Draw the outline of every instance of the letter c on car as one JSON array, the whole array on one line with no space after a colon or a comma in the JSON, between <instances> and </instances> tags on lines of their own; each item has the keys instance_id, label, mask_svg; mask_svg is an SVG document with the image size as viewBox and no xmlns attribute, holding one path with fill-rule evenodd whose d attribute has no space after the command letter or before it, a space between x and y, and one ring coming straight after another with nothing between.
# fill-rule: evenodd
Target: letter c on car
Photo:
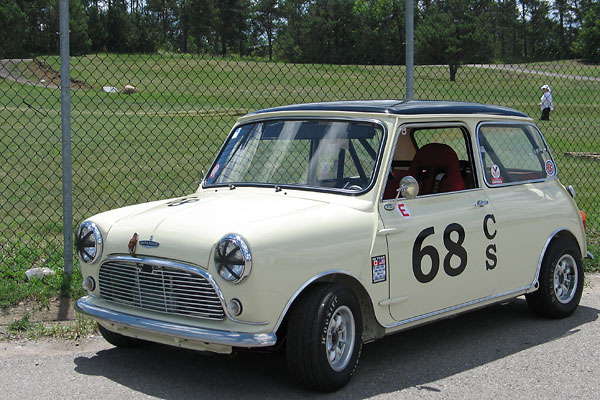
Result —
<instances>
[{"instance_id":1,"label":"letter c on car","mask_svg":"<svg viewBox=\"0 0 600 400\"><path fill-rule=\"evenodd\" d=\"M484 233L487 239L491 240L494 239L497 233L497 229L496 231L495 229L493 233L490 233L488 225L488 221L491 220L494 224L496 223L495 216L492 214L487 214L484 218L483 225Z\"/></svg>"}]
</instances>

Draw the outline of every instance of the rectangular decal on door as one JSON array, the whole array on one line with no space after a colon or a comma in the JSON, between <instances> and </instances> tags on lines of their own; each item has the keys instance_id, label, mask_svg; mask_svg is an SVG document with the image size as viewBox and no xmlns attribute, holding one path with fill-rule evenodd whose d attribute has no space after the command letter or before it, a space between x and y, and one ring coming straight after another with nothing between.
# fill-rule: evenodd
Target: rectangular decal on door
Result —
<instances>
[{"instance_id":1,"label":"rectangular decal on door","mask_svg":"<svg viewBox=\"0 0 600 400\"><path fill-rule=\"evenodd\" d=\"M373 283L383 282L387 279L386 272L386 257L387 256L383 255L372 257L372 279Z\"/></svg>"}]
</instances>

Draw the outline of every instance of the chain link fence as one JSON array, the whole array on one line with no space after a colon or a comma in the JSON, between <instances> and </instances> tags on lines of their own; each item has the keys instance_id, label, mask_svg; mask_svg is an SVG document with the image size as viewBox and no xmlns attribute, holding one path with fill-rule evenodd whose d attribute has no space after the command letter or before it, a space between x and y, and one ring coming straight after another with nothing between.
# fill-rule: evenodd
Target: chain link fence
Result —
<instances>
[{"instance_id":1,"label":"chain link fence","mask_svg":"<svg viewBox=\"0 0 600 400\"><path fill-rule=\"evenodd\" d=\"M336 100L403 98L405 93L405 70L403 66L295 64L240 58L214 58L164 52L150 55L96 54L71 58L71 76L74 225L95 213L135 203L184 195L194 191L238 116L257 109L293 103ZM29 60L0 60L0 149L0 250L2 266L48 266L54 268L62 266L61 144L59 57L44 56ZM538 106L544 84L551 86L555 109L548 121L537 122L556 156L560 181L576 186L578 204L589 216L588 226L595 230L600 229L600 202L597 194L600 181L600 68L575 61L556 61L544 63L504 65L462 65L450 80L448 66L416 65L413 98L483 102L516 108L538 120L541 113Z\"/></svg>"}]
</instances>

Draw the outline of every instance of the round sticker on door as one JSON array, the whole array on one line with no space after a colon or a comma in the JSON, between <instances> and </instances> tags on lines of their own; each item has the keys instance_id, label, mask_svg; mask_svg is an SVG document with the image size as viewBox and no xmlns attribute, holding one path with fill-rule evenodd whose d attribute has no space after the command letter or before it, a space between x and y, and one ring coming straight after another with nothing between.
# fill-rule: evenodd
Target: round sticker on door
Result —
<instances>
[{"instance_id":1,"label":"round sticker on door","mask_svg":"<svg viewBox=\"0 0 600 400\"><path fill-rule=\"evenodd\" d=\"M491 175L492 177L497 179L498 178L501 176L501 171L499 166L495 164L491 166Z\"/></svg>"},{"instance_id":2,"label":"round sticker on door","mask_svg":"<svg viewBox=\"0 0 600 400\"><path fill-rule=\"evenodd\" d=\"M553 177L556 173L555 165L554 164L552 160L548 160L545 164L545 168L546 172L549 177Z\"/></svg>"},{"instance_id":3,"label":"round sticker on door","mask_svg":"<svg viewBox=\"0 0 600 400\"><path fill-rule=\"evenodd\" d=\"M490 170L492 178L491 181L492 184L501 184L503 183L503 179L501 176L501 170L499 166L495 164L491 166Z\"/></svg>"}]
</instances>

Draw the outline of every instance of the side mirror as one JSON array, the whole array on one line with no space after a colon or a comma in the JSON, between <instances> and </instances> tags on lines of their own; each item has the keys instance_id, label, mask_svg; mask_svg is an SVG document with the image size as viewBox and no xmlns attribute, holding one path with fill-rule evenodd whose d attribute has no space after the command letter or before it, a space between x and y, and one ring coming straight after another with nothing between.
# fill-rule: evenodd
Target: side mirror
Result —
<instances>
[{"instance_id":1,"label":"side mirror","mask_svg":"<svg viewBox=\"0 0 600 400\"><path fill-rule=\"evenodd\" d=\"M397 190L396 201L400 196L407 199L413 199L418 196L419 190L419 185L417 181L414 177L410 176L404 176L400 181L399 189Z\"/></svg>"}]
</instances>

